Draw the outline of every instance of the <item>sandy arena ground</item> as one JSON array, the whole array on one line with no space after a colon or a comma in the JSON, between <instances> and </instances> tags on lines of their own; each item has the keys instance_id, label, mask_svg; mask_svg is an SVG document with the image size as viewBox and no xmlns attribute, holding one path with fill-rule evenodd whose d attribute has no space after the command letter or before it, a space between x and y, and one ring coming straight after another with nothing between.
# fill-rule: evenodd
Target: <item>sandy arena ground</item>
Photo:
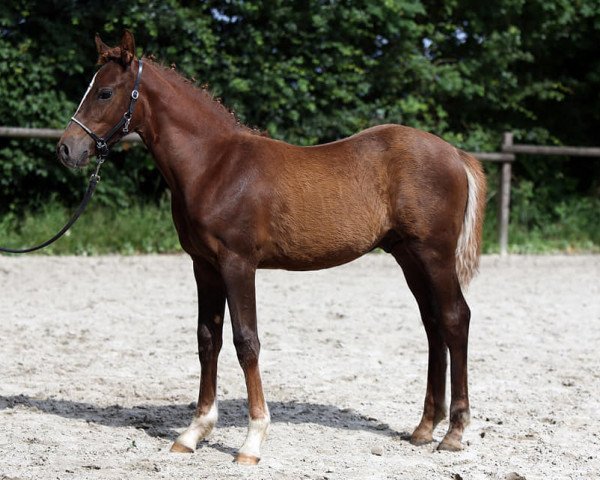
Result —
<instances>
[{"instance_id":1,"label":"sandy arena ground","mask_svg":"<svg viewBox=\"0 0 600 480\"><path fill-rule=\"evenodd\" d=\"M243 442L247 425L244 380L234 352L228 319L219 372L220 419L216 431L191 455L168 453L173 439L189 423L197 394L199 368L195 335L195 291L190 260L184 256L100 257L0 257L0 479L9 479L383 479L600 479L600 256L487 257L467 296L473 312L470 341L470 392L473 420L465 435L466 449L459 453L436 452L436 443L414 448L406 439L420 418L426 378L427 344L414 301L392 256L374 254L337 269L307 273L260 271L257 282L262 373L273 422L260 465L249 468L232 463L234 452ZM448 424L444 422L434 433L439 442Z\"/></svg>"}]
</instances>

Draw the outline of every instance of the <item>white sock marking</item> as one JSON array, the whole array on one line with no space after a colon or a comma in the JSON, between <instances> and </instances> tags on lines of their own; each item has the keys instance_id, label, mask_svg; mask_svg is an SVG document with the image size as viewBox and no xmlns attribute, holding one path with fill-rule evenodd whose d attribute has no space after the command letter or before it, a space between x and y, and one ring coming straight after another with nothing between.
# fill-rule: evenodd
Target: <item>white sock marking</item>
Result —
<instances>
[{"instance_id":1,"label":"white sock marking","mask_svg":"<svg viewBox=\"0 0 600 480\"><path fill-rule=\"evenodd\" d=\"M270 414L267 405L265 405L266 416L261 419L249 419L249 425L246 439L243 445L239 450L239 454L260 458L260 448L265 439L266 439L270 423Z\"/></svg>"},{"instance_id":2,"label":"white sock marking","mask_svg":"<svg viewBox=\"0 0 600 480\"><path fill-rule=\"evenodd\" d=\"M198 442L206 437L210 434L218 419L218 411L217 404L215 401L206 415L202 415L193 419L189 427L185 431L180 434L176 440L176 442L192 450L195 450Z\"/></svg>"}]
</instances>

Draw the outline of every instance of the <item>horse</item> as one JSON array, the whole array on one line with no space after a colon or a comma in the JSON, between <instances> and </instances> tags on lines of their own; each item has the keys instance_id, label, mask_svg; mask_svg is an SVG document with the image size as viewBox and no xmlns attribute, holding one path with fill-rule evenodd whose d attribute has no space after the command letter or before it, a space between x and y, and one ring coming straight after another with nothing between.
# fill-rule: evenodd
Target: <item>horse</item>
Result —
<instances>
[{"instance_id":1,"label":"horse","mask_svg":"<svg viewBox=\"0 0 600 480\"><path fill-rule=\"evenodd\" d=\"M173 442L171 451L192 453L215 426L218 416L216 390L218 356L221 348L225 304L229 309L237 358L244 374L247 389L249 422L246 439L234 458L240 464L257 464L271 419L261 383L254 276L258 268L302 271L329 268L349 262L377 248L391 254L399 264L418 305L429 343L427 382L422 418L409 439L414 446L433 442L433 428L448 415L445 397L448 350L450 359L451 397L448 430L437 449L455 451L462 449L462 434L470 419L467 377L467 354L470 311L462 292L478 269L487 182L478 160L430 133L395 124L374 126L347 138L318 146L300 147L262 135L238 122L234 116L205 90L197 88L178 73L136 53L134 35L125 30L119 45L110 48L96 35L99 68L69 125L57 144L57 156L65 166L73 168L88 165L91 154L101 155L131 129L139 134L170 189L173 219L182 248L192 259L198 299L197 341L201 371L198 401L191 423ZM97 132L110 132L102 138Z\"/></svg>"}]
</instances>

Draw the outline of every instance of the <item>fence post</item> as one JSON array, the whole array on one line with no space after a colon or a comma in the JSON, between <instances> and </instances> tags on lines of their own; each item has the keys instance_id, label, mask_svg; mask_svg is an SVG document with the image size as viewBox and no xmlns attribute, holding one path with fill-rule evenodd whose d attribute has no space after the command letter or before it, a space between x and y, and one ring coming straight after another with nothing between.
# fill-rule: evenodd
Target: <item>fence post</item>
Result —
<instances>
[{"instance_id":1,"label":"fence post","mask_svg":"<svg viewBox=\"0 0 600 480\"><path fill-rule=\"evenodd\" d=\"M499 190L500 191L498 217L498 228L500 255L505 256L508 252L508 236L510 209L510 195L511 173L512 166L510 162L502 162ZM509 147L513 145L513 133L509 132L505 132L503 136L502 151L505 151L505 147Z\"/></svg>"}]
</instances>

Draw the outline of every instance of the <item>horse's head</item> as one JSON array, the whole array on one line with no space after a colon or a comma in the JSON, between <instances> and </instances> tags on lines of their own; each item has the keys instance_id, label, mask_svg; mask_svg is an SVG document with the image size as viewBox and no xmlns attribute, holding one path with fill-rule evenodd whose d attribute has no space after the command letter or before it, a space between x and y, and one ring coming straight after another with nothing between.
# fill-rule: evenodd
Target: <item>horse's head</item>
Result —
<instances>
[{"instance_id":1,"label":"horse's head","mask_svg":"<svg viewBox=\"0 0 600 480\"><path fill-rule=\"evenodd\" d=\"M105 140L109 145L118 141L130 127L126 117L131 110L133 89L140 72L138 70L139 62L135 55L135 45L133 35L128 31L124 31L120 45L112 48L106 46L97 34L95 40L99 56L98 63L101 67L93 78L72 119L59 141L57 147L57 154L61 162L68 167L80 167L88 164L90 154L105 154L98 144L98 139Z\"/></svg>"}]
</instances>

